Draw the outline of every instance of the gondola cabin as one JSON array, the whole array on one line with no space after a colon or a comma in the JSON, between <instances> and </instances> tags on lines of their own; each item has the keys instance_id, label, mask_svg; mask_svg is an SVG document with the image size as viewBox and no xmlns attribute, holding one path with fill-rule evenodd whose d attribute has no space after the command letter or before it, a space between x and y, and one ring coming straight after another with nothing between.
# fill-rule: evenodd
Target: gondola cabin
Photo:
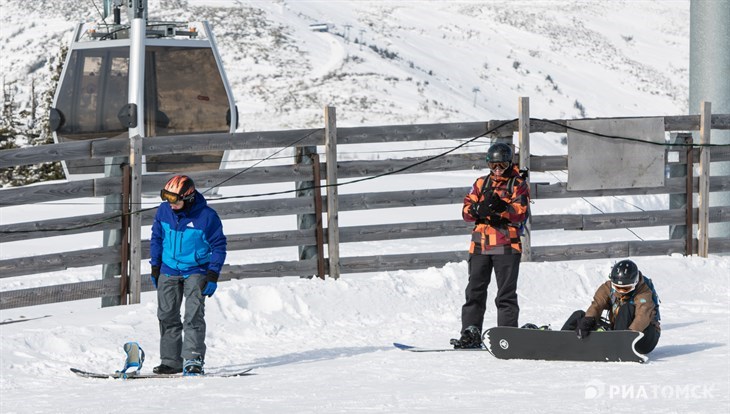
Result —
<instances>
[{"instance_id":1,"label":"gondola cabin","mask_svg":"<svg viewBox=\"0 0 730 414\"><path fill-rule=\"evenodd\" d=\"M205 22L180 24L146 22L144 69L144 137L235 132L237 124L237 111L209 25ZM119 24L94 26L80 23L75 29L51 111L51 126L56 143L103 138L129 139L129 115L128 104L130 48L129 27ZM185 172L218 169L224 157L222 150L202 153L149 156L144 161L143 172ZM104 174L104 160L72 161L64 162L65 174Z\"/></svg>"}]
</instances>

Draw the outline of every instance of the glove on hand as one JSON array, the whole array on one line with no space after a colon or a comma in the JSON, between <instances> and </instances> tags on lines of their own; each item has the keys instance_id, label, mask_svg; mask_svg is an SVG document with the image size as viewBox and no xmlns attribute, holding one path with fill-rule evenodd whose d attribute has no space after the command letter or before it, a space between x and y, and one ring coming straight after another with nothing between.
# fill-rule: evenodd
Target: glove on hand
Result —
<instances>
[{"instance_id":1,"label":"glove on hand","mask_svg":"<svg viewBox=\"0 0 730 414\"><path fill-rule=\"evenodd\" d=\"M594 317L584 317L578 321L577 327L576 331L578 338L583 338L589 336L590 332L596 325L596 321Z\"/></svg>"},{"instance_id":2,"label":"glove on hand","mask_svg":"<svg viewBox=\"0 0 730 414\"><path fill-rule=\"evenodd\" d=\"M482 220L487 219L490 213L488 206L486 202L478 202L472 204L468 213L477 220L482 219Z\"/></svg>"},{"instance_id":3,"label":"glove on hand","mask_svg":"<svg viewBox=\"0 0 730 414\"><path fill-rule=\"evenodd\" d=\"M503 200L495 193L493 193L491 198L489 199L488 208L496 213L501 213L507 210L508 203Z\"/></svg>"},{"instance_id":4,"label":"glove on hand","mask_svg":"<svg viewBox=\"0 0 730 414\"><path fill-rule=\"evenodd\" d=\"M156 290L158 286L158 280L160 273L160 266L152 266L150 279Z\"/></svg>"},{"instance_id":5,"label":"glove on hand","mask_svg":"<svg viewBox=\"0 0 730 414\"><path fill-rule=\"evenodd\" d=\"M508 225L509 224L509 220L496 214L492 213L493 214L490 214L488 218L489 224L493 227L503 227Z\"/></svg>"},{"instance_id":6,"label":"glove on hand","mask_svg":"<svg viewBox=\"0 0 730 414\"><path fill-rule=\"evenodd\" d=\"M212 297L217 288L217 282L219 274L209 269L206 274L206 284L201 294L204 296Z\"/></svg>"}]
</instances>

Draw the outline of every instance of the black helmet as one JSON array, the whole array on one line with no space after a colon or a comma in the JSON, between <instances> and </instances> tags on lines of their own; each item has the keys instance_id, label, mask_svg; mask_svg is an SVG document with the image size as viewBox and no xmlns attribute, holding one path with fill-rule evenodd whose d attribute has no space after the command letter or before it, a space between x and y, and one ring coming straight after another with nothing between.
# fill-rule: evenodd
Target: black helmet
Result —
<instances>
[{"instance_id":1,"label":"black helmet","mask_svg":"<svg viewBox=\"0 0 730 414\"><path fill-rule=\"evenodd\" d=\"M486 163L506 162L511 165L512 163L513 152L510 146L504 143L495 143L489 147L486 157Z\"/></svg>"},{"instance_id":2,"label":"black helmet","mask_svg":"<svg viewBox=\"0 0 730 414\"><path fill-rule=\"evenodd\" d=\"M613 284L617 286L630 286L635 285L638 281L640 273L636 264L630 260L622 260L615 264L612 269L610 275L610 279Z\"/></svg>"}]
</instances>

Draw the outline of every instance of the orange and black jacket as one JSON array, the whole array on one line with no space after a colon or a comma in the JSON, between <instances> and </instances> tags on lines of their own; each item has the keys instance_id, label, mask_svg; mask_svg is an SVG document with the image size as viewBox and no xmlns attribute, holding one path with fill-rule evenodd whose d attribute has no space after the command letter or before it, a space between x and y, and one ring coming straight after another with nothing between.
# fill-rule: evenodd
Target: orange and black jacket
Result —
<instances>
[{"instance_id":1,"label":"orange and black jacket","mask_svg":"<svg viewBox=\"0 0 730 414\"><path fill-rule=\"evenodd\" d=\"M501 177L496 177L491 174L478 178L473 185L471 191L464 197L462 212L463 219L468 222L477 223L472 231L472 238L469 250L471 254L497 255L504 254L519 254L522 250L519 234L519 226L527 217L529 201L529 186L526 180L521 177L517 166L513 165L511 169L505 171ZM503 212L498 214L500 220L488 220L484 221L472 216L470 212L473 204L483 201L492 197L492 191L507 204L507 209ZM509 179L515 177L511 194L509 190Z\"/></svg>"}]
</instances>

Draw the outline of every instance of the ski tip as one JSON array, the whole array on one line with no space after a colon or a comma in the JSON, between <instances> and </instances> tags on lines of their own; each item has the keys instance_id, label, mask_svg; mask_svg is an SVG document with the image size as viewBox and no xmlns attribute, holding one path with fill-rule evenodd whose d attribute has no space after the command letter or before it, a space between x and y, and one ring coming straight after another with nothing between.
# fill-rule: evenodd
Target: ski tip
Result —
<instances>
[{"instance_id":1,"label":"ski tip","mask_svg":"<svg viewBox=\"0 0 730 414\"><path fill-rule=\"evenodd\" d=\"M393 345L397 348L403 350L407 350L415 348L416 347L412 346L394 342Z\"/></svg>"}]
</instances>

